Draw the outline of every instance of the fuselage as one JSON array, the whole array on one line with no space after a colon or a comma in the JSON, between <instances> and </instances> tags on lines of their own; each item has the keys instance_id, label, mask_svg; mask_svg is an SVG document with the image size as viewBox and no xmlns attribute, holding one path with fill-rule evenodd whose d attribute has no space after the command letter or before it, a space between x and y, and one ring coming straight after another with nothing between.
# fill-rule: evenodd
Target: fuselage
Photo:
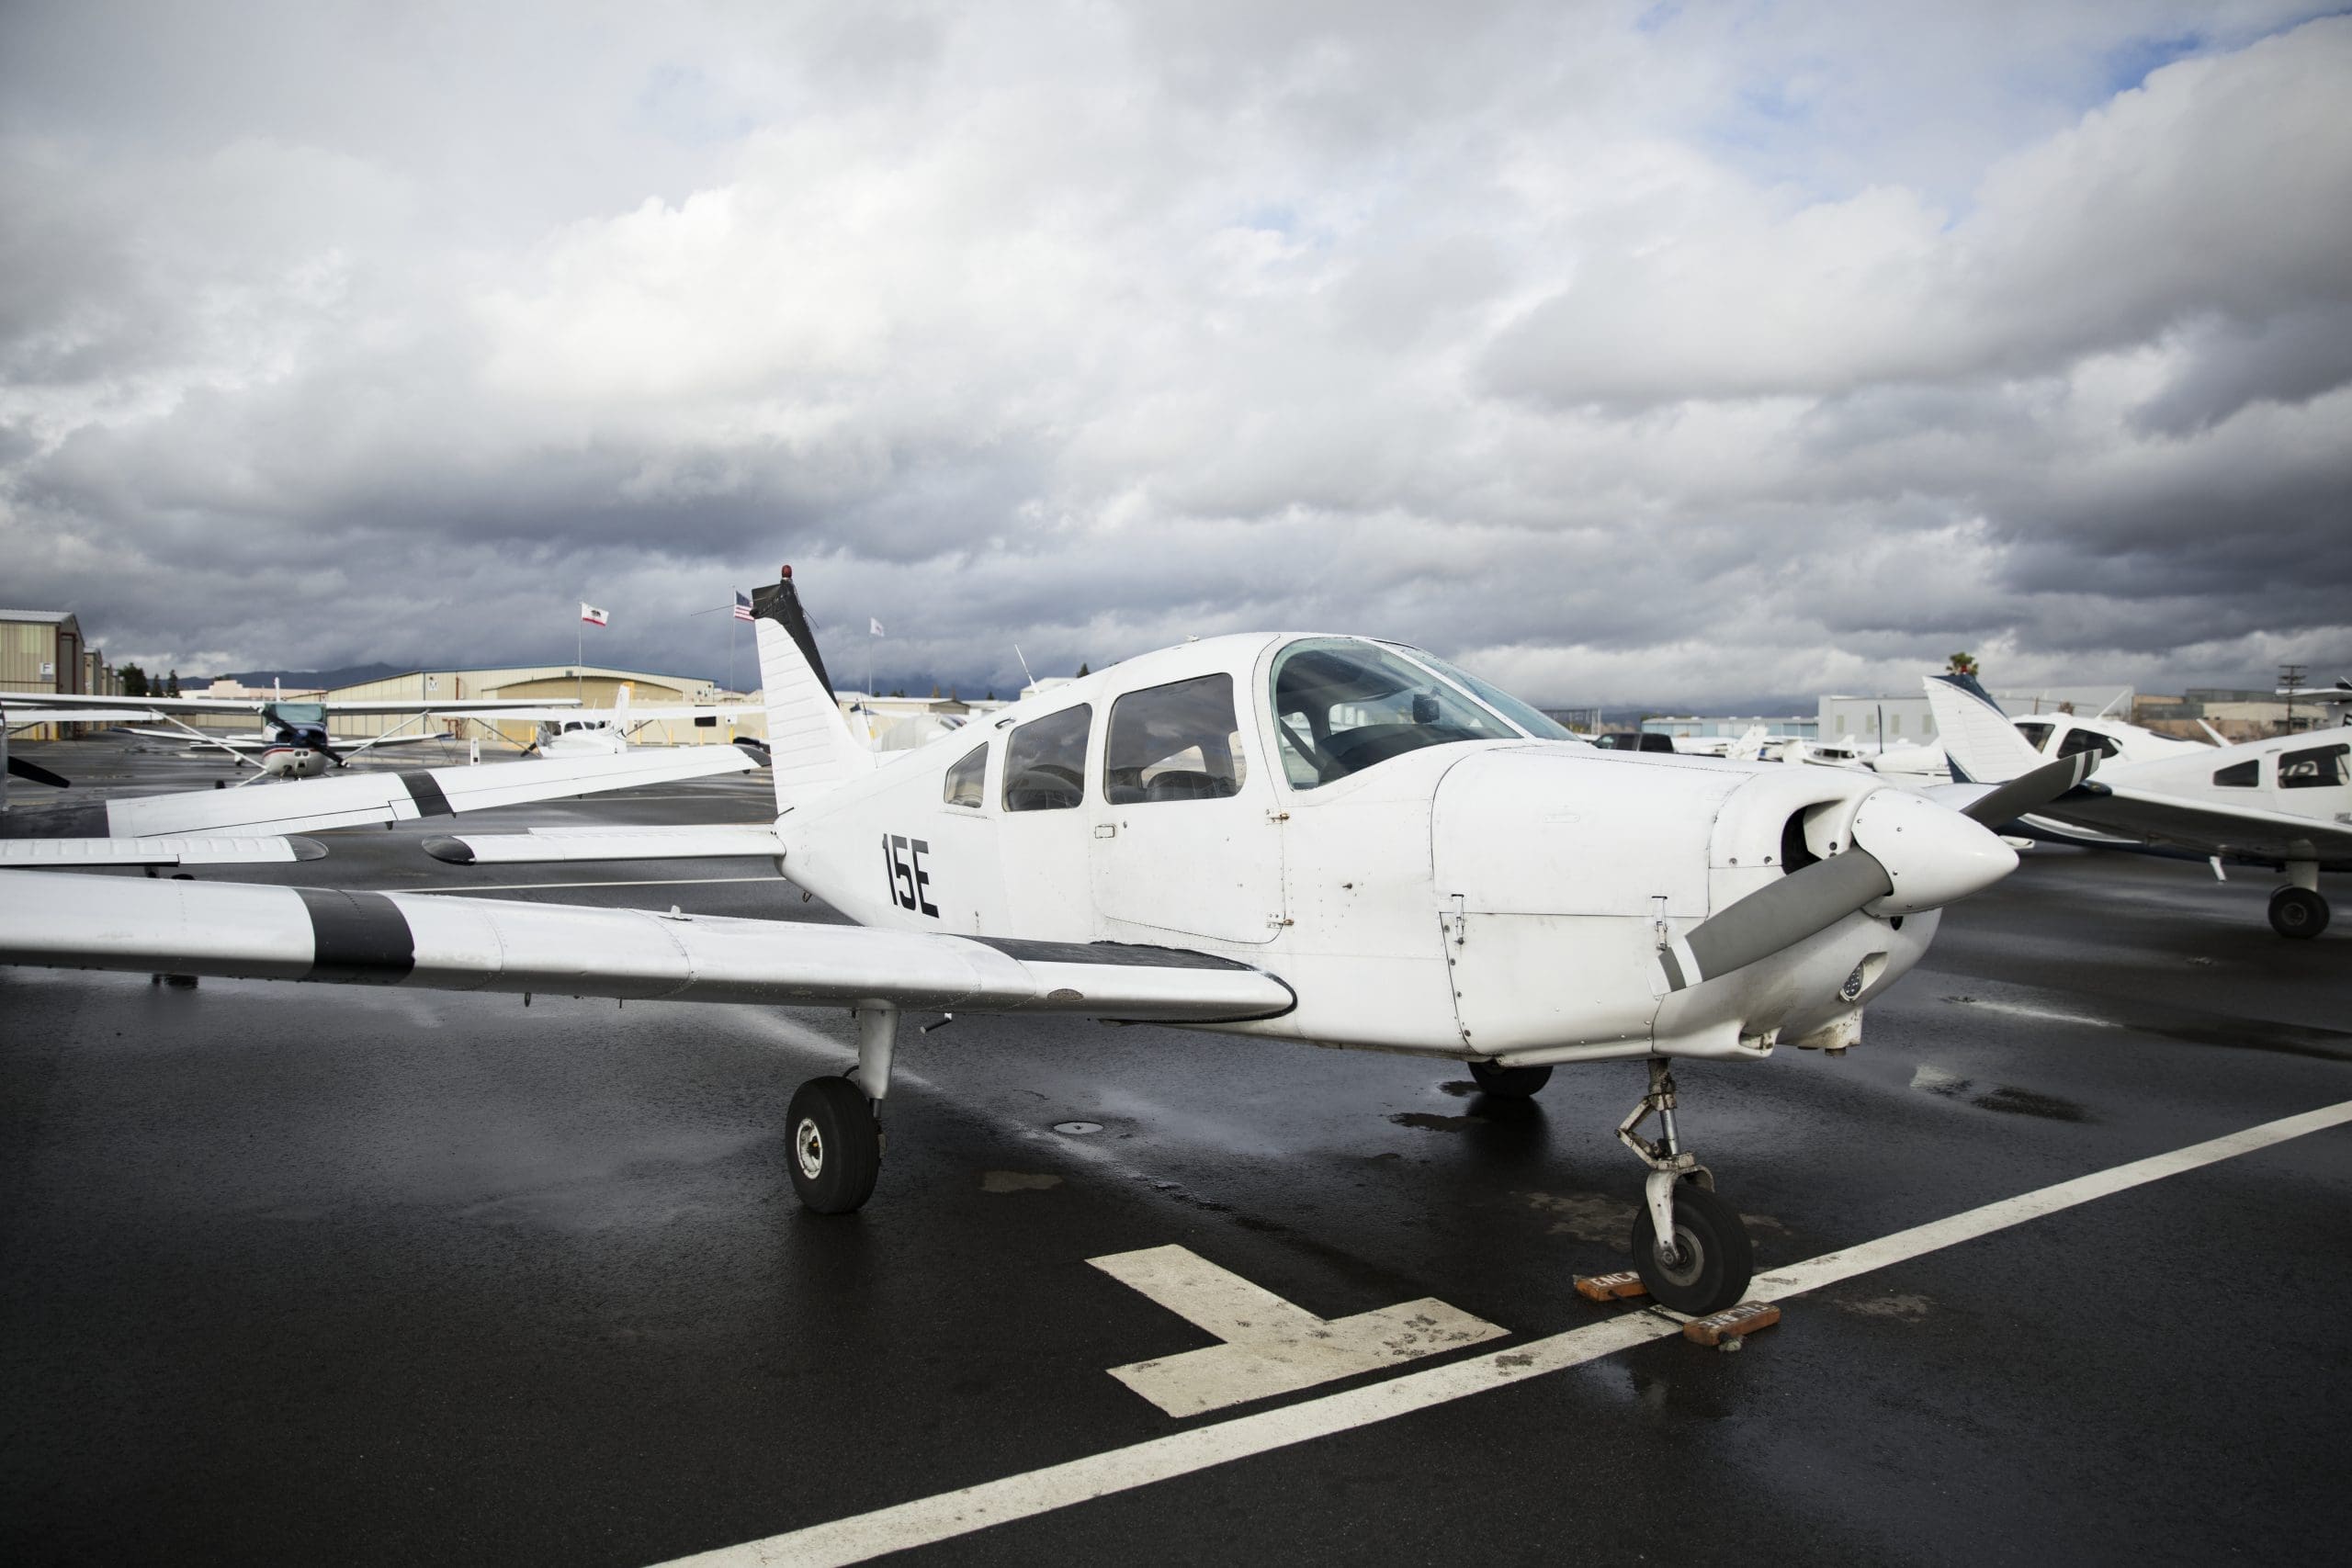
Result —
<instances>
[{"instance_id":1,"label":"fuselage","mask_svg":"<svg viewBox=\"0 0 2352 1568\"><path fill-rule=\"evenodd\" d=\"M1594 749L1514 701L1410 649L1355 638L1250 636L1216 638L1143 656L1031 698L780 817L786 874L863 924L1000 939L1182 947L1245 960L1283 978L1298 999L1283 1017L1222 1027L1322 1043L1532 1063L1626 1055L1761 1056L1781 1041L1845 1044L1858 1030L1860 1008L1918 960L1938 918L1853 915L1741 971L1673 992L1653 976L1660 942L1782 874L1785 861L1836 853L1863 798L1886 785L1866 774Z\"/></svg>"}]
</instances>

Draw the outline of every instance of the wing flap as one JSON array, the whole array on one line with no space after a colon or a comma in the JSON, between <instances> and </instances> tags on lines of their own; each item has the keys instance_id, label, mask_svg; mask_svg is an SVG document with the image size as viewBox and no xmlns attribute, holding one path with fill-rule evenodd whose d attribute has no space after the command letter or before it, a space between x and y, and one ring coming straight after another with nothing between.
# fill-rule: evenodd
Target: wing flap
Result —
<instances>
[{"instance_id":1,"label":"wing flap","mask_svg":"<svg viewBox=\"0 0 2352 1568\"><path fill-rule=\"evenodd\" d=\"M782 856L785 846L767 824L665 827L537 829L524 833L458 835L426 840L424 848L437 859L457 864L535 863Z\"/></svg>"},{"instance_id":2,"label":"wing flap","mask_svg":"<svg viewBox=\"0 0 2352 1568\"><path fill-rule=\"evenodd\" d=\"M877 1001L922 1010L1051 1012L1173 1022L1232 1021L1287 1012L1294 999L1288 986L1264 971L1207 955L1128 949L1114 963L1021 955L977 941L934 933L434 896L51 874L38 878L0 874L0 962L44 966L180 972L243 977L616 998L851 1006Z\"/></svg>"},{"instance_id":3,"label":"wing flap","mask_svg":"<svg viewBox=\"0 0 2352 1568\"><path fill-rule=\"evenodd\" d=\"M324 847L306 839L279 837L219 836L190 838L104 839L100 838L0 840L0 869L83 868L280 863L320 859L326 853Z\"/></svg>"}]
</instances>

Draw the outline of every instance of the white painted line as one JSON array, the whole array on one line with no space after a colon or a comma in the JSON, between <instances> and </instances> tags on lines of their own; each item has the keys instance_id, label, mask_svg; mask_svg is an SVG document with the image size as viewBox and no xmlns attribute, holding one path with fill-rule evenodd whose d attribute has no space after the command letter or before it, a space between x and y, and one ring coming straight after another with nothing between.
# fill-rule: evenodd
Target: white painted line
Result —
<instances>
[{"instance_id":1,"label":"white painted line","mask_svg":"<svg viewBox=\"0 0 2352 1568\"><path fill-rule=\"evenodd\" d=\"M630 879L490 885L475 887L396 886L370 889L349 889L353 891L372 891L439 897L501 893L512 891L558 889L578 887L607 887L636 886L653 887L763 882L786 886L786 880L772 874L764 875L675 879Z\"/></svg>"},{"instance_id":2,"label":"white painted line","mask_svg":"<svg viewBox=\"0 0 2352 1568\"><path fill-rule=\"evenodd\" d=\"M673 1561L662 1568L826 1568L949 1539L1408 1414L1581 1364L1681 1332L1679 1322L1658 1311L1635 1311L1506 1350L1463 1359L1284 1407L1199 1427L1047 1468ZM1770 1302L1790 1297L2138 1186L2352 1122L2352 1100L2042 1189L1759 1276L1748 1299Z\"/></svg>"},{"instance_id":3,"label":"white painted line","mask_svg":"<svg viewBox=\"0 0 2352 1568\"><path fill-rule=\"evenodd\" d=\"M1095 1267L1224 1341L1221 1345L1112 1369L1110 1374L1170 1416L1188 1416L1299 1390L1501 1337L1510 1332L1430 1297L1335 1320L1325 1320L1179 1246L1171 1245L1088 1259Z\"/></svg>"},{"instance_id":4,"label":"white painted line","mask_svg":"<svg viewBox=\"0 0 2352 1568\"><path fill-rule=\"evenodd\" d=\"M2125 1026L2114 1021L2074 1013L1978 999L1963 1004L1974 1010L2041 1021L2105 1029L2118 1029Z\"/></svg>"}]
</instances>

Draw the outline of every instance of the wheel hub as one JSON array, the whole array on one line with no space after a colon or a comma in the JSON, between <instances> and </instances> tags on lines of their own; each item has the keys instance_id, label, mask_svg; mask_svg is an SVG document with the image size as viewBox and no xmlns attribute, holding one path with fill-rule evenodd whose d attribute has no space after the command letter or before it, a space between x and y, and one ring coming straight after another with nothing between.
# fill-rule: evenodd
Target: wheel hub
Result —
<instances>
[{"instance_id":1,"label":"wheel hub","mask_svg":"<svg viewBox=\"0 0 2352 1568\"><path fill-rule=\"evenodd\" d=\"M822 1136L814 1120L804 1117L796 1128L793 1142L796 1160L803 1176L812 1181L821 1175L824 1162L824 1148Z\"/></svg>"},{"instance_id":2,"label":"wheel hub","mask_svg":"<svg viewBox=\"0 0 2352 1568\"><path fill-rule=\"evenodd\" d=\"M1678 1224L1672 1241L1656 1244L1654 1248L1657 1266L1666 1280L1678 1286L1687 1286L1697 1282L1706 1264L1703 1251L1692 1231Z\"/></svg>"}]
</instances>

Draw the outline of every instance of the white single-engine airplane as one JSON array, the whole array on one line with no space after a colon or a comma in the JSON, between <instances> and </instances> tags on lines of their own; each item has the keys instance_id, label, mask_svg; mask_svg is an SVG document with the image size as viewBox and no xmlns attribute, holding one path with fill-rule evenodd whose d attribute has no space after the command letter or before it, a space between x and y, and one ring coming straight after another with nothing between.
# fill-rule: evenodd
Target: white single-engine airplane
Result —
<instances>
[{"instance_id":1,"label":"white single-engine airplane","mask_svg":"<svg viewBox=\"0 0 2352 1568\"><path fill-rule=\"evenodd\" d=\"M848 1008L859 1021L855 1073L802 1084L786 1111L789 1170L801 1201L822 1213L861 1207L879 1171L880 1123L901 1010L1054 1013L1146 1021L1464 1062L1488 1094L1529 1096L1563 1063L1645 1058L1650 1082L1618 1134L1651 1171L1632 1241L1636 1269L1661 1303L1694 1314L1736 1303L1752 1270L1744 1224L1679 1135L1674 1060L1760 1060L1781 1043L1840 1051L1858 1042L1862 1008L1918 961L1946 905L2003 877L2017 859L1980 819L2006 820L2078 781L2094 759L2071 758L1958 811L1852 773L1596 750L1498 689L1406 646L1348 636L1231 635L1153 652L1034 696L916 751L877 762L840 715L788 572L755 598L778 816L774 826L441 840L444 859L481 861L770 853L791 879L861 923L840 926L407 895L68 875L0 875L0 962L362 984Z\"/></svg>"},{"instance_id":2,"label":"white single-engine airplane","mask_svg":"<svg viewBox=\"0 0 2352 1568\"><path fill-rule=\"evenodd\" d=\"M402 700L322 702L290 702L277 698L135 697L0 692L0 710L16 709L19 721L86 722L124 714L86 713L82 710L129 710L142 718L171 724L172 729L132 729L132 733L216 749L258 770L256 777L300 780L322 776L331 768L346 768L352 756L378 747L415 744L439 737L392 733L359 739L338 739L328 733L329 716L408 716L412 721L429 716L482 715L548 705L535 699L470 699L447 702ZM216 735L188 726L180 715L257 715L262 731L251 737Z\"/></svg>"},{"instance_id":3,"label":"white single-engine airplane","mask_svg":"<svg viewBox=\"0 0 2352 1568\"><path fill-rule=\"evenodd\" d=\"M24 777L62 790L71 781L8 754L6 730L11 724L28 722L96 722L107 716L83 702L70 707L23 707L0 721L0 868L163 867L279 863L317 858L326 852L316 843L285 835L447 815L693 779L753 768L758 761L734 746L414 770L359 771L292 787L217 789L107 798L96 803L20 812L8 810L7 777Z\"/></svg>"},{"instance_id":4,"label":"white single-engine airplane","mask_svg":"<svg viewBox=\"0 0 2352 1568\"><path fill-rule=\"evenodd\" d=\"M2230 746L2183 744L2183 750L2105 765L2098 779L2041 807L2037 816L2100 835L2116 847L2167 846L2217 858L2232 857L2282 868L2290 879L2269 898L2268 919L2279 936L2316 938L2330 921L2329 905L2316 886L2320 870L2352 870L2352 730L2305 731ZM1991 784L2047 764L2021 731L1973 678L1947 675L1926 677L1924 683L1956 776ZM2097 734L2078 728L2072 733L2093 735L2082 754L2098 755Z\"/></svg>"},{"instance_id":5,"label":"white single-engine airplane","mask_svg":"<svg viewBox=\"0 0 2352 1568\"><path fill-rule=\"evenodd\" d=\"M752 705L705 704L633 706L628 685L618 687L614 706L605 710L571 705L525 707L493 716L503 721L533 721L537 728L527 752L544 757L618 755L628 751L636 735L650 724L685 721L699 728L731 728L737 717L763 711Z\"/></svg>"}]
</instances>

